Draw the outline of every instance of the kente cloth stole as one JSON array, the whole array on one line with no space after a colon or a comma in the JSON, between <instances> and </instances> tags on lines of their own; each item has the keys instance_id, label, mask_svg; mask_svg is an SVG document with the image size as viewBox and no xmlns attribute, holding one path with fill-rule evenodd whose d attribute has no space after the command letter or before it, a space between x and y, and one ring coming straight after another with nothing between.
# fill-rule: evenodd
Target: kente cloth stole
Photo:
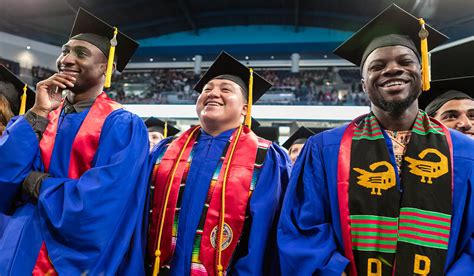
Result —
<instances>
[{"instance_id":1,"label":"kente cloth stole","mask_svg":"<svg viewBox=\"0 0 474 276\"><path fill-rule=\"evenodd\" d=\"M226 223L224 235L230 231L230 235L224 237L224 245L227 249L223 251L223 266L227 265L239 238L243 226L252 180L256 178L254 169L257 156L258 138L245 126L237 143L229 172L226 194L226 206L233 206L226 209L225 219ZM180 160L173 180L166 212L161 243L161 267L167 267L172 259L179 217L177 218L181 195L184 190L187 173L192 162L192 149L197 138L197 133L191 139ZM149 252L153 257L156 250L159 225L163 208L166 186L169 181L170 173L185 142L196 127L187 131L173 141L168 147L161 160L157 160L156 171L152 179L155 189L152 207L152 214L149 232ZM201 243L201 251L207 253L208 265L204 264L204 269L208 270L210 275L215 273L214 256L216 251L209 238L216 231L221 207L220 199L223 176L230 152L228 149L236 134L235 130L224 150L223 154L212 179L207 200L209 207L204 209L205 219L203 233L208 235L208 246L203 249ZM206 229L208 223L210 229ZM242 195L238 197L234 195Z\"/></svg>"},{"instance_id":2,"label":"kente cloth stole","mask_svg":"<svg viewBox=\"0 0 474 276\"><path fill-rule=\"evenodd\" d=\"M107 117L115 110L122 108L122 106L112 100L103 92L95 100L79 129L74 139L71 151L69 165L68 177L72 179L77 179L86 171L91 168L93 159L97 150L103 125ZM45 172L49 172L50 164L58 128L59 119L64 103L64 99L58 108L50 113L48 117L49 123L40 142L40 150L43 163L45 168ZM56 274L47 253L47 249L43 241L43 243L33 271L33 275L56 275Z\"/></svg>"},{"instance_id":3,"label":"kente cloth stole","mask_svg":"<svg viewBox=\"0 0 474 276\"><path fill-rule=\"evenodd\" d=\"M361 116L349 124L342 138L338 160L338 194L341 224L345 255L350 261L347 270L350 275L425 275L442 275L444 270L451 225L453 183L452 166L452 144L448 129L440 123L430 118L423 112L419 112L412 128L410 141L407 146L405 155L402 162L399 175L392 148L387 148L387 141L391 140L384 132L373 114Z\"/></svg>"}]
</instances>

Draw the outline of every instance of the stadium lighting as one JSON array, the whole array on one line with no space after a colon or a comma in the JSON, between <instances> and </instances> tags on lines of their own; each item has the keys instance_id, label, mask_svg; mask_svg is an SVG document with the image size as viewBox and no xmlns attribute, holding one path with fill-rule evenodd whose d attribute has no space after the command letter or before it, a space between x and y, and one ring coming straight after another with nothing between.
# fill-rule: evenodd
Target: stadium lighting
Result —
<instances>
[{"instance_id":1,"label":"stadium lighting","mask_svg":"<svg viewBox=\"0 0 474 276\"><path fill-rule=\"evenodd\" d=\"M155 60L152 58L150 58L149 61L152 62Z\"/></svg>"}]
</instances>

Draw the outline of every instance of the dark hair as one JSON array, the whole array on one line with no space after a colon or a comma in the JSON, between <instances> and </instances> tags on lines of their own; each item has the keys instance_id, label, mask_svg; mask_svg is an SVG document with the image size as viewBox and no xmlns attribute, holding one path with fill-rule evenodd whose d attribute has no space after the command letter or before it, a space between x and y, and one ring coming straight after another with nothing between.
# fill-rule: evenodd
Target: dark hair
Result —
<instances>
[{"instance_id":1,"label":"dark hair","mask_svg":"<svg viewBox=\"0 0 474 276\"><path fill-rule=\"evenodd\" d=\"M9 103L5 96L4 97L1 93L0 95L0 135L2 134L8 122L14 115L12 111Z\"/></svg>"}]
</instances>

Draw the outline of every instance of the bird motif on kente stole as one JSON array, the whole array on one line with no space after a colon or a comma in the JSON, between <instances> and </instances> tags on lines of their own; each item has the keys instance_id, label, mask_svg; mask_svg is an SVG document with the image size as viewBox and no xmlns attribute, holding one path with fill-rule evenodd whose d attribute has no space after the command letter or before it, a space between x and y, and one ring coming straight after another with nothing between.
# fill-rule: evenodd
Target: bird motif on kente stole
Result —
<instances>
[{"instance_id":1,"label":"bird motif on kente stole","mask_svg":"<svg viewBox=\"0 0 474 276\"><path fill-rule=\"evenodd\" d=\"M420 160L409 157L408 156L404 158L409 164L408 167L410 170L409 172L413 174L421 177L421 182L424 183L432 184L432 180L441 176L448 172L448 158L436 149L432 148L427 148L421 152L418 156L420 159L424 159L426 155L430 153L435 155L439 157L440 161L436 162L424 160Z\"/></svg>"},{"instance_id":2,"label":"bird motif on kente stole","mask_svg":"<svg viewBox=\"0 0 474 276\"><path fill-rule=\"evenodd\" d=\"M372 172L359 168L352 168L357 172L361 174L356 178L360 181L357 182L358 185L368 188L371 188L371 195L382 195L380 190L386 190L396 185L396 180L395 171L392 164L386 161L380 161L370 165L369 168ZM386 169L385 171L377 172L373 172L380 167L385 167Z\"/></svg>"}]
</instances>

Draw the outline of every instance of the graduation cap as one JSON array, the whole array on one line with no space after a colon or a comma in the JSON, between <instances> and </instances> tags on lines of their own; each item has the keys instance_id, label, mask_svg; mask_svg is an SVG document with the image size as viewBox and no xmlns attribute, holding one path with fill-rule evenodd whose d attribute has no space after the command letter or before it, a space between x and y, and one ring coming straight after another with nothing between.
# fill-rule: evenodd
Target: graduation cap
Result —
<instances>
[{"instance_id":1,"label":"graduation cap","mask_svg":"<svg viewBox=\"0 0 474 276\"><path fill-rule=\"evenodd\" d=\"M177 128L171 125L167 122L161 120L155 117L149 117L145 122L145 124L149 132L153 132L154 131L162 133L165 138L167 137L174 136L180 132L180 129Z\"/></svg>"},{"instance_id":2,"label":"graduation cap","mask_svg":"<svg viewBox=\"0 0 474 276\"><path fill-rule=\"evenodd\" d=\"M258 74L254 72L252 68L249 68L244 65L227 53L223 51L220 54L194 87L194 90L200 94L206 84L213 79L224 79L232 81L240 86L247 96L248 102L248 108L245 124L251 128L251 113L252 105L256 103L261 97L272 85Z\"/></svg>"},{"instance_id":3,"label":"graduation cap","mask_svg":"<svg viewBox=\"0 0 474 276\"><path fill-rule=\"evenodd\" d=\"M258 136L265 139L273 142L278 143L279 135L279 128L277 127L261 126L254 129L253 130L254 133Z\"/></svg>"},{"instance_id":4,"label":"graduation cap","mask_svg":"<svg viewBox=\"0 0 474 276\"><path fill-rule=\"evenodd\" d=\"M429 93L424 93L419 97L418 101L420 109L424 109L429 116L434 116L437 111L446 103L451 100L468 99L474 100L474 76L467 76L469 77L452 78L432 81L432 86Z\"/></svg>"},{"instance_id":5,"label":"graduation cap","mask_svg":"<svg viewBox=\"0 0 474 276\"><path fill-rule=\"evenodd\" d=\"M333 53L361 67L362 68L368 55L376 49L391 46L404 46L412 50L421 60L422 69L423 89L425 91L429 89L429 75L428 52L448 39L446 36L425 23L423 19L416 17L394 4L392 4L359 30L347 40L340 45Z\"/></svg>"},{"instance_id":6,"label":"graduation cap","mask_svg":"<svg viewBox=\"0 0 474 276\"><path fill-rule=\"evenodd\" d=\"M70 34L70 39L81 40L86 41L94 45L100 49L108 59L108 63L106 77L106 81L104 85L106 88L110 87L113 64L116 55L116 69L121 73L137 48L139 44L134 40L121 32L115 27L113 27L82 8L79 7L73 27Z\"/></svg>"},{"instance_id":7,"label":"graduation cap","mask_svg":"<svg viewBox=\"0 0 474 276\"><path fill-rule=\"evenodd\" d=\"M307 128L303 126L298 129L284 142L282 146L288 150L295 144L304 144L308 138L315 134L314 132Z\"/></svg>"},{"instance_id":8,"label":"graduation cap","mask_svg":"<svg viewBox=\"0 0 474 276\"><path fill-rule=\"evenodd\" d=\"M333 128L325 128L313 127L308 128L315 134L317 134L321 132L325 132L324 131L332 129Z\"/></svg>"},{"instance_id":9,"label":"graduation cap","mask_svg":"<svg viewBox=\"0 0 474 276\"><path fill-rule=\"evenodd\" d=\"M0 64L0 94L4 95L10 104L12 112L16 115L22 115L34 105L35 101L35 94L32 89L29 88L27 84L22 81L14 74L4 66Z\"/></svg>"},{"instance_id":10,"label":"graduation cap","mask_svg":"<svg viewBox=\"0 0 474 276\"><path fill-rule=\"evenodd\" d=\"M456 99L474 99L474 66L472 66L472 61L474 57L473 46L474 48L474 35L442 46L431 52L431 63L433 68L432 73L432 86L429 93L424 93L418 98L419 107L427 112L429 116L434 116L437 110L443 106L448 101Z\"/></svg>"},{"instance_id":11,"label":"graduation cap","mask_svg":"<svg viewBox=\"0 0 474 276\"><path fill-rule=\"evenodd\" d=\"M261 126L260 122L255 119L256 118L251 117L251 130L253 130L260 127Z\"/></svg>"},{"instance_id":12,"label":"graduation cap","mask_svg":"<svg viewBox=\"0 0 474 276\"><path fill-rule=\"evenodd\" d=\"M456 78L468 76L474 76L474 68L473 64L474 58L474 35L451 43L446 44L432 51L430 59L432 64L431 77L432 80Z\"/></svg>"}]
</instances>

